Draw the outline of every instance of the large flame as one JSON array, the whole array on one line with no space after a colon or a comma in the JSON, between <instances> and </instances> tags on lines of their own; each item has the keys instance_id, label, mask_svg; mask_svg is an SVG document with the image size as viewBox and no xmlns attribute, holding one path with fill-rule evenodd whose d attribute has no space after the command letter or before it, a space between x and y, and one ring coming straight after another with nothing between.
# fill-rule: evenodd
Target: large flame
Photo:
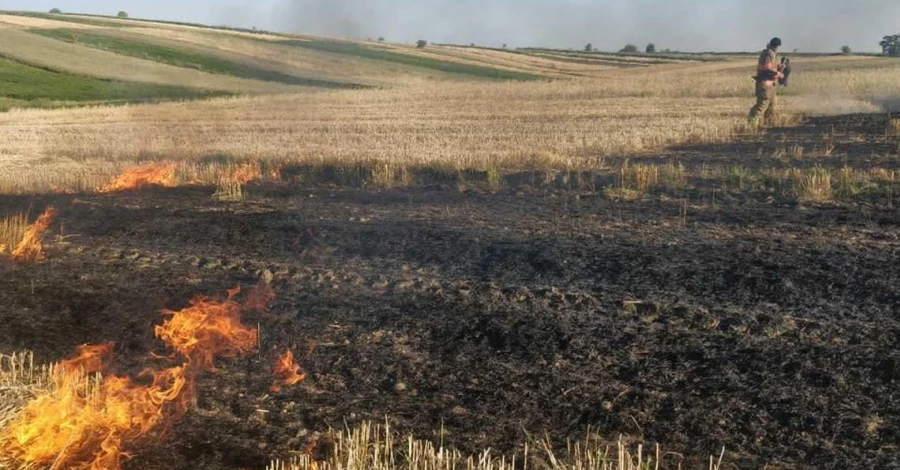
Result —
<instances>
[{"instance_id":1,"label":"large flame","mask_svg":"<svg viewBox=\"0 0 900 470\"><path fill-rule=\"evenodd\" d=\"M107 372L112 354L112 343L79 347L74 358L62 362L55 368L52 389L34 399L8 427L0 432L0 452L20 462L25 468L38 467L79 470L116 470L140 441L152 431L166 425L185 411L193 398L194 385L199 374L213 365L214 356L233 356L250 351L256 346L257 331L240 323L239 304L232 299L239 289L233 289L226 300L216 300L201 296L195 297L184 310L163 312L171 318L156 328L156 334L181 356L182 364L156 370L145 371L136 379L112 375L102 377L93 372Z\"/></svg>"},{"instance_id":2,"label":"large flame","mask_svg":"<svg viewBox=\"0 0 900 470\"><path fill-rule=\"evenodd\" d=\"M168 187L174 187L176 184L176 175L177 163L167 162L159 162L150 164L135 166L128 168L120 175L108 184L98 190L103 193L107 193L140 188L152 185Z\"/></svg>"},{"instance_id":3,"label":"large flame","mask_svg":"<svg viewBox=\"0 0 900 470\"><path fill-rule=\"evenodd\" d=\"M49 227L53 220L56 214L56 210L52 206L47 208L34 224L27 229L22 239L12 253L12 259L17 262L23 263L30 262L36 262L42 260L44 256L42 241L43 235Z\"/></svg>"},{"instance_id":4,"label":"large flame","mask_svg":"<svg viewBox=\"0 0 900 470\"><path fill-rule=\"evenodd\" d=\"M273 371L275 378L270 388L271 392L280 392L284 386L294 385L305 379L306 374L300 370L300 366L295 362L292 350L287 350L284 354L279 357Z\"/></svg>"}]
</instances>

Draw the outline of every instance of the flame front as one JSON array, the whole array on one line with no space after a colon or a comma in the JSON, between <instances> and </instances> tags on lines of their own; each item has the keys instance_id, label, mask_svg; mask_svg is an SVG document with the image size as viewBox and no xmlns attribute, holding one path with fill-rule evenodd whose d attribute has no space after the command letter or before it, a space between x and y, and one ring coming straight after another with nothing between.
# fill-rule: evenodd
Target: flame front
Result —
<instances>
[{"instance_id":1,"label":"flame front","mask_svg":"<svg viewBox=\"0 0 900 470\"><path fill-rule=\"evenodd\" d=\"M269 389L273 392L280 392L283 386L294 385L305 379L306 375L300 371L300 366L295 362L292 350L287 350L284 354L279 357L274 368L273 373L276 378Z\"/></svg>"},{"instance_id":2,"label":"flame front","mask_svg":"<svg viewBox=\"0 0 900 470\"><path fill-rule=\"evenodd\" d=\"M156 335L183 357L182 365L146 371L137 379L112 375L101 378L93 372L106 372L112 355L113 343L79 347L74 357L60 363L54 370L53 387L30 402L18 417L0 432L0 452L22 463L25 468L38 467L79 470L116 470L144 436L182 415L192 399L197 377L205 370L213 366L214 356L233 356L251 351L256 345L257 331L240 323L239 304L231 298L239 291L235 288L224 301L197 296L181 311L163 311L170 318L156 329Z\"/></svg>"},{"instance_id":3,"label":"flame front","mask_svg":"<svg viewBox=\"0 0 900 470\"><path fill-rule=\"evenodd\" d=\"M100 188L99 192L104 193L108 193L132 189L137 189L152 185L168 187L172 187L176 186L176 175L175 175L178 164L169 162L158 162L150 164L130 167L110 183Z\"/></svg>"},{"instance_id":4,"label":"flame front","mask_svg":"<svg viewBox=\"0 0 900 470\"><path fill-rule=\"evenodd\" d=\"M17 262L23 263L40 261L44 258L44 254L42 240L44 234L52 222L56 214L56 210L51 206L46 209L41 215L36 222L27 229L21 241L12 252L12 259Z\"/></svg>"}]
</instances>

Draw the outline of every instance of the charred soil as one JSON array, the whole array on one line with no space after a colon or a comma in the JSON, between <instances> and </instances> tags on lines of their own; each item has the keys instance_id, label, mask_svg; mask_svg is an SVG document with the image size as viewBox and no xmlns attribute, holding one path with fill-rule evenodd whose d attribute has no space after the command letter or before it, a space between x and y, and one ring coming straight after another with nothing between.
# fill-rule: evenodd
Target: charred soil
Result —
<instances>
[{"instance_id":1,"label":"charred soil","mask_svg":"<svg viewBox=\"0 0 900 470\"><path fill-rule=\"evenodd\" d=\"M725 448L737 468L892 468L900 465L900 401L896 398L900 377L900 212L888 202L866 200L812 204L769 194L692 191L679 198L656 195L630 200L611 199L602 191L526 185L493 191L440 186L382 190L283 183L250 184L245 201L215 202L209 188L161 188L119 193L0 198L0 214L53 204L59 217L41 263L0 268L0 352L32 348L43 362L62 359L81 343L116 342L117 369L134 373L146 367L145 358L160 347L151 334L163 308L181 308L194 293L221 294L228 288L270 278L277 297L267 313L247 314L244 322L261 327L261 350L254 357L222 361L198 383L198 398L186 417L135 454L126 469L218 469L263 468L269 459L313 446L319 431L388 416L396 428L431 439L443 427L443 441L468 452L488 447L510 453L532 433L546 432L560 444L591 427L614 438L620 432L662 444L664 449L701 458ZM727 146L674 149L667 155L691 167L703 158L751 166L771 164L749 149L815 140L816 133L833 133L842 165L865 167L875 160L888 167L900 161L876 115L815 119L792 130L775 130ZM296 386L270 393L272 365L285 348L292 348L309 377Z\"/></svg>"}]
</instances>

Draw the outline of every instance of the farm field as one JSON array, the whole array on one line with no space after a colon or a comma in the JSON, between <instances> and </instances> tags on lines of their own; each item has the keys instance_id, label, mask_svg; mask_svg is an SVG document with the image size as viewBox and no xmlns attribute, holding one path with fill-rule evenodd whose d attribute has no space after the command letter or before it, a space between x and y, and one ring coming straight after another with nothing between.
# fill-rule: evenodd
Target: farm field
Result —
<instances>
[{"instance_id":1,"label":"farm field","mask_svg":"<svg viewBox=\"0 0 900 470\"><path fill-rule=\"evenodd\" d=\"M580 468L552 463L542 442L566 463L580 460L565 443L589 435L600 452L611 445L609 468L670 468L718 468L892 468L900 464L899 319L900 190L900 61L872 56L796 56L790 86L780 89L780 117L764 129L747 125L755 58L749 55L640 57L543 49L505 50L443 45L429 47L72 15L1 15L0 50L0 243L0 469L88 468L92 458L127 469L267 469L295 458L298 468L315 468L345 443L328 432L388 421L402 449L406 432L472 455L513 456L536 468ZM94 360L64 361L51 373L9 357L30 350L36 365L68 359L81 344L107 345L94 352L111 364L103 379L83 376ZM184 338L191 314L222 317L227 327ZM33 409L89 409L87 413L44 428ZM104 415L114 404L140 416L148 428ZM513 465L486 458L477 468L505 470ZM629 449L628 465L619 465L617 442ZM289 349L300 369L280 368ZM107 449L121 438L125 459ZM53 402L72 389L75 404ZM139 406L121 397L152 398ZM634 460L639 442L646 457Z\"/></svg>"}]
</instances>

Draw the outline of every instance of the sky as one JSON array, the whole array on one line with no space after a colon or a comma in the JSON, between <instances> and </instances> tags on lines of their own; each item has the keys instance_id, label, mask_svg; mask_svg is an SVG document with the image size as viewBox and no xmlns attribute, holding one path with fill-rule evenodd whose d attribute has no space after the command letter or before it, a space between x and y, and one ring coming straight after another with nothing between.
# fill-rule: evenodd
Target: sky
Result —
<instances>
[{"instance_id":1,"label":"sky","mask_svg":"<svg viewBox=\"0 0 900 470\"><path fill-rule=\"evenodd\" d=\"M885 35L900 34L900 0L492 0L159 0L153 1L121 0L0 0L0 9L46 11L55 7L67 12L114 14L123 9L133 17L174 20L292 32L302 32L354 38L384 38L394 42L411 42L421 39L438 43L475 44L489 46L581 48L588 43L601 50L617 50L629 43L643 47L652 41L659 50L668 49L686 51L760 51L772 36L782 37L785 51L836 52L845 44L857 51L881 52L878 44Z\"/></svg>"}]
</instances>

